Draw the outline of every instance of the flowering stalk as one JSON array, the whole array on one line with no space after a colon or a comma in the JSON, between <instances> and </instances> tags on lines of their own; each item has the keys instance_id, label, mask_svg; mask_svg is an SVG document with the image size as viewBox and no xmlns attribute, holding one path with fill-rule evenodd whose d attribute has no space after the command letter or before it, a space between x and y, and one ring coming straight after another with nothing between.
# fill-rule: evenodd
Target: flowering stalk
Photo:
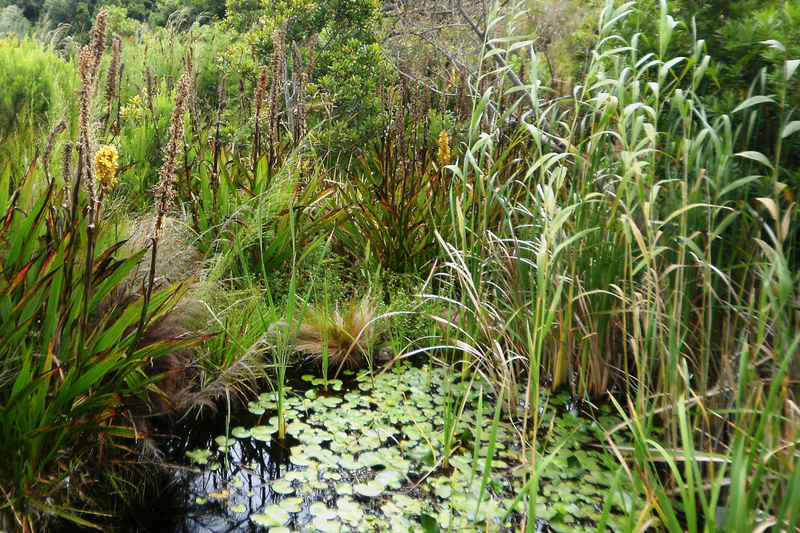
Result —
<instances>
[{"instance_id":1,"label":"flowering stalk","mask_svg":"<svg viewBox=\"0 0 800 533\"><path fill-rule=\"evenodd\" d=\"M221 120L224 112L227 107L227 73L221 80L218 93L218 105L214 141L213 169L212 172L212 188L216 191L219 186L220 179L219 172L219 157L221 140L220 135Z\"/></svg>"},{"instance_id":2,"label":"flowering stalk","mask_svg":"<svg viewBox=\"0 0 800 533\"><path fill-rule=\"evenodd\" d=\"M269 74L269 68L265 65L261 67L255 90L254 98L255 102L255 123L252 162L252 172L255 173L257 161L260 155L260 120L263 106L266 96L266 87Z\"/></svg>"},{"instance_id":3,"label":"flowering stalk","mask_svg":"<svg viewBox=\"0 0 800 533\"><path fill-rule=\"evenodd\" d=\"M122 47L122 41L118 34L114 34L112 38L112 55L107 74L105 92L105 96L107 105L105 121L107 126L110 120L113 102L119 88L117 83L120 72L120 63Z\"/></svg>"},{"instance_id":4,"label":"flowering stalk","mask_svg":"<svg viewBox=\"0 0 800 533\"><path fill-rule=\"evenodd\" d=\"M155 270L158 244L163 227L164 217L171 207L175 195L174 186L178 178L177 171L184 140L186 108L192 81L191 76L191 71L186 68L177 85L170 125L168 130L169 138L167 145L164 150L164 161L159 173L160 180L155 189L156 218L154 232L152 239L151 259L147 285L145 289L144 300L135 339L130 348L131 356L136 349L142 336L146 322L147 314L155 279Z\"/></svg>"},{"instance_id":5,"label":"flowering stalk","mask_svg":"<svg viewBox=\"0 0 800 533\"><path fill-rule=\"evenodd\" d=\"M111 189L117 182L116 175L116 171L118 167L118 152L116 147L112 145L104 145L99 149L95 155L95 163L97 171L97 180L101 190L101 195Z\"/></svg>"},{"instance_id":6,"label":"flowering stalk","mask_svg":"<svg viewBox=\"0 0 800 533\"><path fill-rule=\"evenodd\" d=\"M440 173L445 167L450 164L450 157L451 153L449 143L449 139L446 130L442 129L439 135L438 142L439 146L438 151L438 157L439 161Z\"/></svg>"},{"instance_id":7,"label":"flowering stalk","mask_svg":"<svg viewBox=\"0 0 800 533\"><path fill-rule=\"evenodd\" d=\"M106 34L108 11L104 8L97 16L95 24L92 29L90 43L82 48L78 68L82 82L79 91L79 148L78 175L72 197L72 220L77 220L78 198L81 181L85 182L90 202L87 207L86 246L83 287L84 292L79 320L77 342L72 345L72 357L77 358L83 349L88 313L88 303L90 299L93 264L96 213L99 203L95 185L92 152L92 140L90 126L92 118L91 103L96 92L100 64L106 44ZM71 273L65 281L68 287L71 282Z\"/></svg>"},{"instance_id":8,"label":"flowering stalk","mask_svg":"<svg viewBox=\"0 0 800 533\"><path fill-rule=\"evenodd\" d=\"M275 147L278 142L279 127L279 105L283 84L285 64L285 26L273 36L274 47L274 51L272 55L272 69L269 99L269 144L270 164L274 161L275 155Z\"/></svg>"},{"instance_id":9,"label":"flowering stalk","mask_svg":"<svg viewBox=\"0 0 800 533\"><path fill-rule=\"evenodd\" d=\"M72 169L72 158L74 146L73 142L67 141L62 148L61 170L63 183L63 192L64 200L63 207L66 211L70 210L71 203L70 196L70 188Z\"/></svg>"},{"instance_id":10,"label":"flowering stalk","mask_svg":"<svg viewBox=\"0 0 800 533\"><path fill-rule=\"evenodd\" d=\"M42 156L43 168L45 179L49 182L51 181L51 177L49 169L50 165L50 160L57 136L61 133L66 130L66 121L63 117L54 127L52 130Z\"/></svg>"}]
</instances>

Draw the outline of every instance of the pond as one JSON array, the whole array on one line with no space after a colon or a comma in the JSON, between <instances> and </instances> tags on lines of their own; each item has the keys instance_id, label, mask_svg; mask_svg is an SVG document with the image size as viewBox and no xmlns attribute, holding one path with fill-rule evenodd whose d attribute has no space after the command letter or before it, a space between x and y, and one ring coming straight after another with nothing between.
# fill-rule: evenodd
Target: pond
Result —
<instances>
[{"instance_id":1,"label":"pond","mask_svg":"<svg viewBox=\"0 0 800 533\"><path fill-rule=\"evenodd\" d=\"M615 530L634 506L633 491L618 478L619 462L599 445L605 437L604 429L620 423L603 407L592 416L576 411L567 394L541 393L541 422L535 459L520 447L522 426L495 414L495 403L488 386L475 379L467 383L439 368L401 363L377 376L365 371L328 382L308 374L285 393L286 438L279 440L276 393L265 392L247 406L249 410L172 440L169 447L174 460L183 459L183 467L176 470L174 531L187 533L248 531L337 533L348 531L482 531L519 532L527 498L519 496L526 486L530 489L532 465L539 470L535 531L593 531L616 477L617 490L611 495L609 529ZM449 468L444 466L445 443L450 443Z\"/></svg>"}]
</instances>

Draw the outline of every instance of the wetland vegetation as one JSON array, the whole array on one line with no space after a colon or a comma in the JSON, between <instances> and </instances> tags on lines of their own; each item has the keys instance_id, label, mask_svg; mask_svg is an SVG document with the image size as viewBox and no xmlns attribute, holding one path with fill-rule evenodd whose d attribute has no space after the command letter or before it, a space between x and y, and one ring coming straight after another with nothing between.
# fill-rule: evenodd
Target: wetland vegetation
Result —
<instances>
[{"instance_id":1,"label":"wetland vegetation","mask_svg":"<svg viewBox=\"0 0 800 533\"><path fill-rule=\"evenodd\" d=\"M800 407L800 285L797 190L800 183L800 3L769 0L560 0L404 2L191 0L89 2L0 0L0 531L423 531L789 532L800 525Z\"/></svg>"}]
</instances>

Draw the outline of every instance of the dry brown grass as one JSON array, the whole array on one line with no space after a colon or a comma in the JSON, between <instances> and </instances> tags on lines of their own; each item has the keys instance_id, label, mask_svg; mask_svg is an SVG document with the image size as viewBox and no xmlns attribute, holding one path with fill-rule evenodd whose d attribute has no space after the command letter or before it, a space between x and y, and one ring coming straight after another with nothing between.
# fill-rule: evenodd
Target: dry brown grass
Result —
<instances>
[{"instance_id":1,"label":"dry brown grass","mask_svg":"<svg viewBox=\"0 0 800 533\"><path fill-rule=\"evenodd\" d=\"M328 313L310 306L306 310L304 318L298 329L294 346L295 350L305 352L311 361L321 364L327 350L328 366L337 371L342 368L362 368L371 364L371 351L378 333L373 321L376 315L376 302L368 296L359 301L354 301L342 308L333 309Z\"/></svg>"}]
</instances>

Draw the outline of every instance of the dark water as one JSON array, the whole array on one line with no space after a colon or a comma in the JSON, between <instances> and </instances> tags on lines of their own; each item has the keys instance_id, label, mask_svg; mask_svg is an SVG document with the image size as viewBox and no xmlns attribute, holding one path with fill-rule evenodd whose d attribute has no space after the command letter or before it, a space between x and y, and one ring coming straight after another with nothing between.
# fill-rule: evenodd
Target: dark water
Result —
<instances>
[{"instance_id":1,"label":"dark water","mask_svg":"<svg viewBox=\"0 0 800 533\"><path fill-rule=\"evenodd\" d=\"M185 453L195 450L216 450L215 437L229 434L230 429L239 426L248 427L265 422L276 413L269 411L258 417L247 410L246 406L239 405L232 414L220 413L205 420L184 420L170 431L171 435L160 440L159 444L168 463L172 464L174 483L168 494L154 502L145 520L138 519L126 522L123 530L127 533L213 533L265 531L250 520L249 516L270 504L277 503L286 496L272 492L270 482L282 477L295 467L289 462L290 448L299 442L289 435L283 440L276 439L266 442L252 438L236 439L227 454L219 453L219 468L212 470L191 465ZM287 385L296 394L301 394L311 387L309 382L301 379L301 374L308 374L308 369L302 367L287 374ZM225 493L227 483L243 490ZM247 509L243 512L232 512L231 508L241 504ZM301 513L293 516L293 520L306 517Z\"/></svg>"}]
</instances>

